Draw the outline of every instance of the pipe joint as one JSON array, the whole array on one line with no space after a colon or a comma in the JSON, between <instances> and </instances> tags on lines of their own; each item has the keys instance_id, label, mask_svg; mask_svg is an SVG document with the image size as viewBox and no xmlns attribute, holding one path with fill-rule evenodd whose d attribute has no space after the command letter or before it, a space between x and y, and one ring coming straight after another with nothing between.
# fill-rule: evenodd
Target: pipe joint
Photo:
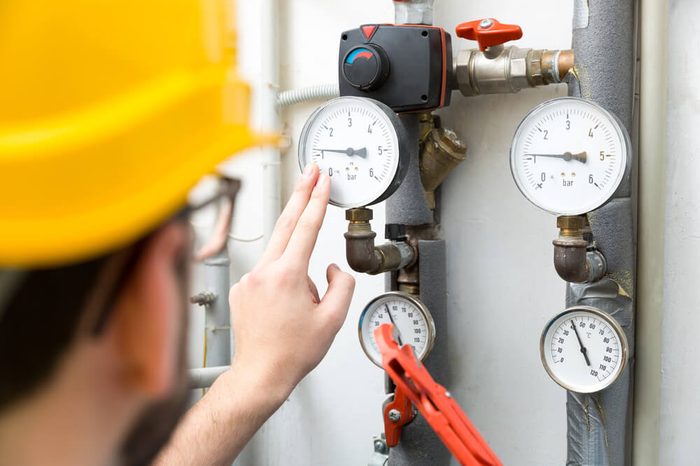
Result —
<instances>
[{"instance_id":1,"label":"pipe joint","mask_svg":"<svg viewBox=\"0 0 700 466\"><path fill-rule=\"evenodd\" d=\"M434 0L394 0L395 12L395 24L418 24L433 25L433 8Z\"/></svg>"},{"instance_id":2,"label":"pipe joint","mask_svg":"<svg viewBox=\"0 0 700 466\"><path fill-rule=\"evenodd\" d=\"M420 173L427 203L431 209L435 209L436 205L435 196L435 191L455 167L466 159L467 148L454 131L443 128L433 128L425 137L423 142L420 160Z\"/></svg>"},{"instance_id":3,"label":"pipe joint","mask_svg":"<svg viewBox=\"0 0 700 466\"><path fill-rule=\"evenodd\" d=\"M216 300L217 296L215 293L209 292L200 292L190 298L190 303L199 305L200 306L205 306L213 304Z\"/></svg>"},{"instance_id":4,"label":"pipe joint","mask_svg":"<svg viewBox=\"0 0 700 466\"><path fill-rule=\"evenodd\" d=\"M590 241L583 236L590 230L586 216L562 216L557 219L557 225L560 230L559 237L553 241L554 249L554 265L558 274L563 280L573 283L592 283L598 281L605 275L607 266L605 258L602 253L595 248Z\"/></svg>"},{"instance_id":5,"label":"pipe joint","mask_svg":"<svg viewBox=\"0 0 700 466\"><path fill-rule=\"evenodd\" d=\"M398 270L408 266L414 262L417 255L413 247L404 241L388 242L378 246L374 244L376 233L371 228L372 211L366 207L346 210L346 218L349 222L348 229L344 236L346 240L346 255L349 266L355 271L373 275L385 272Z\"/></svg>"},{"instance_id":6,"label":"pipe joint","mask_svg":"<svg viewBox=\"0 0 700 466\"><path fill-rule=\"evenodd\" d=\"M460 92L466 96L470 96L486 94L515 93L524 88L540 86L562 82L565 77L574 67L574 55L572 50L541 50L498 46L489 48L483 52L476 50L463 50L458 53L455 63L455 76Z\"/></svg>"}]
</instances>

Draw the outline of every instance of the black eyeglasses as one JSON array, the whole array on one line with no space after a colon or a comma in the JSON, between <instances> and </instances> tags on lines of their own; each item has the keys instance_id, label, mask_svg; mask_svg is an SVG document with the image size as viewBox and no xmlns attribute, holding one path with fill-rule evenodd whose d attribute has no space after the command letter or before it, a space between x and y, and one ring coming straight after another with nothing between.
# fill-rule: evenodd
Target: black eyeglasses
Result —
<instances>
[{"instance_id":1,"label":"black eyeglasses","mask_svg":"<svg viewBox=\"0 0 700 466\"><path fill-rule=\"evenodd\" d=\"M187 206L174 215L170 221L189 222L193 215L197 212L216 203L220 203L218 215L213 229L213 233L203 247L195 253L194 259L200 261L217 254L226 246L231 226L236 198L241 186L240 180L223 176L219 176L217 189L206 200ZM116 273L116 279L111 280L108 291L102 295L104 296L92 330L93 335L101 334L109 320L117 300L127 281L133 274L150 234L148 234L127 250Z\"/></svg>"}]
</instances>

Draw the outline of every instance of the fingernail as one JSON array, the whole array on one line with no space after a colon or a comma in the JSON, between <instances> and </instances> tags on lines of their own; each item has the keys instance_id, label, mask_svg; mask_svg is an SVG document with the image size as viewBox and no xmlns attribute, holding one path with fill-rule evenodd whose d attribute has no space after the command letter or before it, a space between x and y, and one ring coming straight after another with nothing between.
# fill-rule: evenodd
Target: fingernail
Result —
<instances>
[{"instance_id":1,"label":"fingernail","mask_svg":"<svg viewBox=\"0 0 700 466\"><path fill-rule=\"evenodd\" d=\"M330 268L337 271L340 270L338 265L334 263L331 263L330 266Z\"/></svg>"},{"instance_id":2,"label":"fingernail","mask_svg":"<svg viewBox=\"0 0 700 466\"><path fill-rule=\"evenodd\" d=\"M306 177L310 177L312 174L314 170L315 165L314 163L310 163L305 167L304 174Z\"/></svg>"},{"instance_id":3,"label":"fingernail","mask_svg":"<svg viewBox=\"0 0 700 466\"><path fill-rule=\"evenodd\" d=\"M321 183L326 183L330 181L330 178L325 172L320 174L319 181Z\"/></svg>"}]
</instances>

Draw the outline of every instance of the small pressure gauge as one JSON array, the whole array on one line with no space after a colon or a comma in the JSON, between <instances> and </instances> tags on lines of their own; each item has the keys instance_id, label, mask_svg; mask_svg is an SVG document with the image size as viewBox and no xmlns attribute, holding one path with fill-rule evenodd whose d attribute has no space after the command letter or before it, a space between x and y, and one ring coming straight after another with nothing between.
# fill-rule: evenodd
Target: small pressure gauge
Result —
<instances>
[{"instance_id":1,"label":"small pressure gauge","mask_svg":"<svg viewBox=\"0 0 700 466\"><path fill-rule=\"evenodd\" d=\"M377 366L382 367L382 358L374 337L374 330L384 323L392 323L396 329L397 333L396 339L400 346L407 344L413 347L415 355L419 360L423 360L431 351L434 343L435 335L435 327L433 319L427 307L418 299L410 295L399 292L387 292L375 298L367 304L360 317L358 330L361 346L368 358Z\"/></svg>"},{"instance_id":2,"label":"small pressure gauge","mask_svg":"<svg viewBox=\"0 0 700 466\"><path fill-rule=\"evenodd\" d=\"M320 169L331 177L331 188L330 203L343 208L353 208L375 204L388 198L398 187L405 176L408 165L406 144L408 140L402 122L388 106L370 99L357 97L341 97L330 101L316 110L311 116L303 128L299 145L299 165L302 170L310 163L316 163Z\"/></svg>"},{"instance_id":3,"label":"small pressure gauge","mask_svg":"<svg viewBox=\"0 0 700 466\"><path fill-rule=\"evenodd\" d=\"M630 162L630 142L627 133L616 117L595 103L578 98L566 97L549 100L533 109L521 122L515 134L510 155L511 170L515 181L522 194L534 204L544 210L557 215L579 215L595 210L607 202L615 193L628 170Z\"/></svg>"},{"instance_id":4,"label":"small pressure gauge","mask_svg":"<svg viewBox=\"0 0 700 466\"><path fill-rule=\"evenodd\" d=\"M629 353L626 335L617 321L608 314L596 308L585 306L576 306L568 309L551 320L546 326L542 334L540 345L541 358L546 371L555 382L567 390L580 393L593 393L607 388L618 378L625 368Z\"/></svg>"}]
</instances>

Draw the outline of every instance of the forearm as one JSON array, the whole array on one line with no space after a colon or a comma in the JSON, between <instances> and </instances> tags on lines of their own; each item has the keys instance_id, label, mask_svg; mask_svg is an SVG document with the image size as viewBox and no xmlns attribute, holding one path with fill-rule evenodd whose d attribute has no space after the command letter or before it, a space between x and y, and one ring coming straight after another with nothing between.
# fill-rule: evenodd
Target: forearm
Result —
<instances>
[{"instance_id":1,"label":"forearm","mask_svg":"<svg viewBox=\"0 0 700 466\"><path fill-rule=\"evenodd\" d=\"M289 390L279 383L275 383L273 374L260 374L251 370L235 367L220 376L206 394L187 414L176 430L171 440L156 460L155 465L165 466L180 465L200 465L204 466L221 465L230 465L259 428L279 407L289 394Z\"/></svg>"}]
</instances>

